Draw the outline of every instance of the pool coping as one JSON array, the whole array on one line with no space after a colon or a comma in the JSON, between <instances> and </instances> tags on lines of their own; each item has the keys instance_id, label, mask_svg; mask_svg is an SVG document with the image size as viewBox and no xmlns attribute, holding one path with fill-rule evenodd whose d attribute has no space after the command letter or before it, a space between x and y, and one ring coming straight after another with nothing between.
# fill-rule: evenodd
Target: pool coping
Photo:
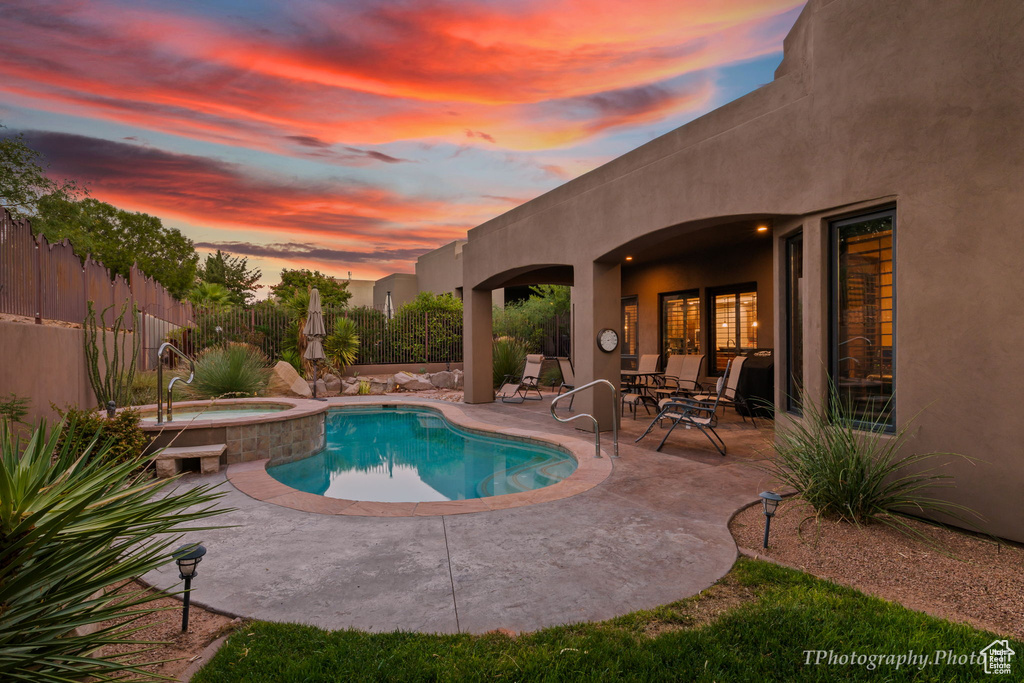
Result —
<instances>
[{"instance_id":1,"label":"pool coping","mask_svg":"<svg viewBox=\"0 0 1024 683\"><path fill-rule=\"evenodd\" d=\"M231 464L227 469L226 478L238 490L254 499L292 509L317 514L380 517L422 517L473 513L501 510L560 500L588 491L607 479L614 467L609 456L595 457L593 444L574 437L515 428L502 429L470 418L454 404L441 401L386 399L350 402L335 399L327 403L317 402L316 409L310 408L308 415L338 407L397 406L426 407L438 411L451 423L463 429L508 437L517 440L535 440L567 450L577 463L576 470L567 478L555 484L530 491L488 497L449 501L413 502L378 502L337 499L300 491L277 481L266 470L269 459ZM294 401L299 404L313 401Z\"/></svg>"}]
</instances>

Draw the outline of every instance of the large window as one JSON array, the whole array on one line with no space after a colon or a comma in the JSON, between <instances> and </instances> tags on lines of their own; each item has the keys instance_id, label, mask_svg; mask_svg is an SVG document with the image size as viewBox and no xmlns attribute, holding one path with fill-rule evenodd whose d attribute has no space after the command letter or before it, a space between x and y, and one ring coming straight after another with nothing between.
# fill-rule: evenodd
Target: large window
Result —
<instances>
[{"instance_id":1,"label":"large window","mask_svg":"<svg viewBox=\"0 0 1024 683\"><path fill-rule=\"evenodd\" d=\"M803 242L801 233L788 238L786 242L785 266L786 270L786 360L787 376L785 388L787 393L786 402L787 410L800 413L801 395L803 383L803 311L802 290Z\"/></svg>"},{"instance_id":2,"label":"large window","mask_svg":"<svg viewBox=\"0 0 1024 683\"><path fill-rule=\"evenodd\" d=\"M661 322L660 320L661 340L660 349L665 359L672 354L695 354L700 352L700 299L697 289L692 291L661 294L660 299Z\"/></svg>"},{"instance_id":3,"label":"large window","mask_svg":"<svg viewBox=\"0 0 1024 683\"><path fill-rule=\"evenodd\" d=\"M638 301L636 296L622 298L622 333L620 343L620 350L622 361L622 368L627 369L635 369L637 360L638 338L637 332L638 316Z\"/></svg>"},{"instance_id":4,"label":"large window","mask_svg":"<svg viewBox=\"0 0 1024 683\"><path fill-rule=\"evenodd\" d=\"M758 325L756 284L751 283L746 285L718 289L709 291L710 306L710 343L713 353L710 354L709 366L712 373L723 373L728 361L743 351L757 348Z\"/></svg>"},{"instance_id":5,"label":"large window","mask_svg":"<svg viewBox=\"0 0 1024 683\"><path fill-rule=\"evenodd\" d=\"M858 420L870 424L894 426L895 420L892 402L894 370L893 338L894 332L893 243L895 220L895 209L832 222L832 376L841 406Z\"/></svg>"}]
</instances>

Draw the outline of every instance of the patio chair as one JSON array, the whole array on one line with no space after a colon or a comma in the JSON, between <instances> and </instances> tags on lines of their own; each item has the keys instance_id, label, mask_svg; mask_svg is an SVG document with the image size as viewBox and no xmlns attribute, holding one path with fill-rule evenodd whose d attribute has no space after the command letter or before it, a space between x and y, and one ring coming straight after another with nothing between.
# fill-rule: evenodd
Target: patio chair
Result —
<instances>
[{"instance_id":1,"label":"patio chair","mask_svg":"<svg viewBox=\"0 0 1024 683\"><path fill-rule=\"evenodd\" d=\"M663 400L660 411L641 436L636 439L636 443L644 438L653 428L663 420L668 420L672 423L656 449L659 453L671 432L681 424L687 428L695 428L701 431L721 455L726 455L726 445L716 431L718 405L723 395L726 383L724 376L719 378L712 400L700 400L684 397L674 397Z\"/></svg>"},{"instance_id":2,"label":"patio chair","mask_svg":"<svg viewBox=\"0 0 1024 683\"><path fill-rule=\"evenodd\" d=\"M652 392L657 387L657 377L652 376L636 376L632 382L622 382L620 386L623 410L628 404L635 420L636 416L636 406L641 403L650 415L647 405L655 402ZM656 373L659 358L659 354L644 354L639 357L636 372L641 373Z\"/></svg>"},{"instance_id":3,"label":"patio chair","mask_svg":"<svg viewBox=\"0 0 1024 683\"><path fill-rule=\"evenodd\" d=\"M521 378L517 380L513 374L507 375L503 380L503 384L496 394L496 398L500 398L503 403L521 403L525 400L542 400L540 389L540 378L541 368L544 358L543 354L528 354L525 360ZM529 395L530 390L536 393L535 397Z\"/></svg>"},{"instance_id":4,"label":"patio chair","mask_svg":"<svg viewBox=\"0 0 1024 683\"><path fill-rule=\"evenodd\" d=\"M704 354L671 354L668 359L660 387L654 391L660 400L674 396L688 396L703 391L703 387L699 381L704 359Z\"/></svg>"},{"instance_id":5,"label":"patio chair","mask_svg":"<svg viewBox=\"0 0 1024 683\"><path fill-rule=\"evenodd\" d=\"M747 406L747 401L737 390L742 369L747 358L743 356L738 356L730 360L723 377L725 384L718 401L719 405L726 407L731 406L735 408L739 405ZM690 397L696 400L703 401L711 400L714 395L706 393L698 393ZM754 426L758 426L751 410L747 412L751 412L751 420ZM746 419L743 413L739 413L745 423Z\"/></svg>"},{"instance_id":6,"label":"patio chair","mask_svg":"<svg viewBox=\"0 0 1024 683\"><path fill-rule=\"evenodd\" d=\"M557 357L558 364L562 377L562 381L558 389L557 395L561 395L563 390L572 391L575 387L575 381L574 370L571 361L568 357ZM575 396L571 396L568 408L571 409Z\"/></svg>"}]
</instances>

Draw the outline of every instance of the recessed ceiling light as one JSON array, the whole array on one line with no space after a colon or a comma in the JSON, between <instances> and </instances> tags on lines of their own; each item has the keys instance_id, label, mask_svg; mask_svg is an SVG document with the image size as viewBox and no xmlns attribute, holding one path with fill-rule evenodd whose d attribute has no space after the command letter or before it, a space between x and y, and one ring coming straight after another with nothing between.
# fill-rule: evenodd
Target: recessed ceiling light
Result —
<instances>
[{"instance_id":1,"label":"recessed ceiling light","mask_svg":"<svg viewBox=\"0 0 1024 683\"><path fill-rule=\"evenodd\" d=\"M627 261L632 261L633 259L633 257L631 256L626 256L625 259Z\"/></svg>"},{"instance_id":2,"label":"recessed ceiling light","mask_svg":"<svg viewBox=\"0 0 1024 683\"><path fill-rule=\"evenodd\" d=\"M757 232L762 233L767 232L769 229L767 225L760 225L758 226L757 227Z\"/></svg>"}]
</instances>

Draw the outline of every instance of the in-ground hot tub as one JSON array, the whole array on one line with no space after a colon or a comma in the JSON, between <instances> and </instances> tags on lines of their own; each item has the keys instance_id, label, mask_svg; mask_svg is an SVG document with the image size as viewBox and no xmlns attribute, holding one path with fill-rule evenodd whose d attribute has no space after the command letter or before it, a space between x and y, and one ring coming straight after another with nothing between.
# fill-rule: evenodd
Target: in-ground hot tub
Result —
<instances>
[{"instance_id":1,"label":"in-ground hot tub","mask_svg":"<svg viewBox=\"0 0 1024 683\"><path fill-rule=\"evenodd\" d=\"M291 458L322 450L324 443L324 416L326 404L317 402L282 398L248 398L174 403L172 422L156 423L156 405L141 406L142 420L140 426L151 437L150 450L167 447L190 447L224 444L226 449L221 459L221 465L264 459Z\"/></svg>"}]
</instances>

